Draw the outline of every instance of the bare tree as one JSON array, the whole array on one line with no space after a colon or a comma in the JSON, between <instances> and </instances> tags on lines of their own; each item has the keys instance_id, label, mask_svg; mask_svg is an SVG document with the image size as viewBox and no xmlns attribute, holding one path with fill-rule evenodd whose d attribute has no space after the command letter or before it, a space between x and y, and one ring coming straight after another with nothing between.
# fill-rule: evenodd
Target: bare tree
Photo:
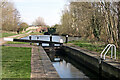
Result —
<instances>
[{"instance_id":1,"label":"bare tree","mask_svg":"<svg viewBox=\"0 0 120 80\"><path fill-rule=\"evenodd\" d=\"M35 21L34 23L33 21L33 25L37 25L42 26L46 25L43 18L42 17L38 17Z\"/></svg>"},{"instance_id":2,"label":"bare tree","mask_svg":"<svg viewBox=\"0 0 120 80\"><path fill-rule=\"evenodd\" d=\"M2 6L0 6L0 32L2 29ZM2 5L2 0L0 0L0 5Z\"/></svg>"},{"instance_id":3,"label":"bare tree","mask_svg":"<svg viewBox=\"0 0 120 80\"><path fill-rule=\"evenodd\" d=\"M118 18L118 23L117 27L118 33L118 41L119 51L120 49L120 0L117 4L117 8L118 12L117 14Z\"/></svg>"},{"instance_id":4,"label":"bare tree","mask_svg":"<svg viewBox=\"0 0 120 80\"><path fill-rule=\"evenodd\" d=\"M2 3L2 30L11 31L16 31L17 29L20 18L20 15L17 9L15 8L14 4L15 3L9 2L6 0L3 2Z\"/></svg>"},{"instance_id":5,"label":"bare tree","mask_svg":"<svg viewBox=\"0 0 120 80\"><path fill-rule=\"evenodd\" d=\"M120 48L120 1L118 2L114 2L114 0L110 0L109 2L106 2L106 0L99 0L99 2L70 2L69 9L65 9L62 16L61 17L61 26L58 27L57 30L59 33L60 34L68 34L73 36L77 35L78 36L86 37L90 40L100 40L105 42L106 44L111 43L115 44L118 47L116 48Z\"/></svg>"}]
</instances>

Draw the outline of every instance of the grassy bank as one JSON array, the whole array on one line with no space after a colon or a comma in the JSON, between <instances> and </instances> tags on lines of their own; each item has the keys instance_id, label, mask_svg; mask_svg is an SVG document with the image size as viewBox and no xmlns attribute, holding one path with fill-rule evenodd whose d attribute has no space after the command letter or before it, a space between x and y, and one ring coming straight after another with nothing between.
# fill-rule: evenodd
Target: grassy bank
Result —
<instances>
[{"instance_id":1,"label":"grassy bank","mask_svg":"<svg viewBox=\"0 0 120 80\"><path fill-rule=\"evenodd\" d=\"M85 49L88 49L86 50L97 52L100 56L100 54L102 51L106 46L107 45L102 42L96 42L92 43L88 41L84 40L80 40L78 41L72 41L68 42L71 43ZM117 52L117 57L120 61L120 51L118 49ZM106 55L110 55L110 51L109 53Z\"/></svg>"},{"instance_id":2,"label":"grassy bank","mask_svg":"<svg viewBox=\"0 0 120 80\"><path fill-rule=\"evenodd\" d=\"M18 35L16 33L8 32L2 32L0 38L5 37L16 35Z\"/></svg>"},{"instance_id":3,"label":"grassy bank","mask_svg":"<svg viewBox=\"0 0 120 80\"><path fill-rule=\"evenodd\" d=\"M8 41L7 44L31 44L27 42L14 42Z\"/></svg>"},{"instance_id":4,"label":"grassy bank","mask_svg":"<svg viewBox=\"0 0 120 80\"><path fill-rule=\"evenodd\" d=\"M27 33L31 30L27 31L23 33L20 32L20 34L25 34L21 36L21 35L14 38L19 38L31 35L43 35L43 33L35 32L34 32L27 34ZM13 32L2 31L1 35L0 33L0 38L11 36L15 35L19 35L17 33Z\"/></svg>"},{"instance_id":5,"label":"grassy bank","mask_svg":"<svg viewBox=\"0 0 120 80\"><path fill-rule=\"evenodd\" d=\"M2 46L2 78L30 78L31 68L31 48L16 47L10 47Z\"/></svg>"}]
</instances>

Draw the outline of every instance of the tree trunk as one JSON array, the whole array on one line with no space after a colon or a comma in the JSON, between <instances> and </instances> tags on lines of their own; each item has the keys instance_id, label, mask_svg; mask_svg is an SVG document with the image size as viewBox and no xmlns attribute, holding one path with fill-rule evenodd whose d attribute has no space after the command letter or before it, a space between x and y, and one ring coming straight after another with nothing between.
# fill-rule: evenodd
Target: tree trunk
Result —
<instances>
[{"instance_id":1,"label":"tree trunk","mask_svg":"<svg viewBox=\"0 0 120 80\"><path fill-rule=\"evenodd\" d=\"M118 6L117 11L118 9L118 15L117 13L118 17L118 23L117 27L118 31L118 47L120 51L120 2L118 2Z\"/></svg>"}]
</instances>

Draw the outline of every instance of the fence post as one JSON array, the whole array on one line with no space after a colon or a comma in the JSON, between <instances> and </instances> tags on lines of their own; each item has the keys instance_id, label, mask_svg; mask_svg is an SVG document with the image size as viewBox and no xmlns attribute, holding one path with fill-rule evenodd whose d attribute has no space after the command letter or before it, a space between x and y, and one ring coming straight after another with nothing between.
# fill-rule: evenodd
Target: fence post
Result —
<instances>
[{"instance_id":1,"label":"fence post","mask_svg":"<svg viewBox=\"0 0 120 80\"><path fill-rule=\"evenodd\" d=\"M68 35L66 35L66 42L64 43L68 43Z\"/></svg>"},{"instance_id":2,"label":"fence post","mask_svg":"<svg viewBox=\"0 0 120 80\"><path fill-rule=\"evenodd\" d=\"M31 37L32 38L30 34L29 36L29 40L31 41ZM32 45L32 42L30 42L30 45Z\"/></svg>"}]
</instances>

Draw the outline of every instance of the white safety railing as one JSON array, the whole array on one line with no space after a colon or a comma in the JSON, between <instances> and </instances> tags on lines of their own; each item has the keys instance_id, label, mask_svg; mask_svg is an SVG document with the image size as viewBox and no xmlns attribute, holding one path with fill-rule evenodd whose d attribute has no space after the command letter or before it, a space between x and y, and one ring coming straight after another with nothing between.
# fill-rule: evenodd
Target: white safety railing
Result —
<instances>
[{"instance_id":1,"label":"white safety railing","mask_svg":"<svg viewBox=\"0 0 120 80\"><path fill-rule=\"evenodd\" d=\"M105 48L101 53L100 57L104 59L105 61L105 57L106 55L110 49L111 47L111 60L113 57L113 51L114 53L114 59L116 59L116 46L113 44L108 44ZM114 47L114 52L113 50ZM104 54L104 55L103 56L103 54Z\"/></svg>"}]
</instances>

